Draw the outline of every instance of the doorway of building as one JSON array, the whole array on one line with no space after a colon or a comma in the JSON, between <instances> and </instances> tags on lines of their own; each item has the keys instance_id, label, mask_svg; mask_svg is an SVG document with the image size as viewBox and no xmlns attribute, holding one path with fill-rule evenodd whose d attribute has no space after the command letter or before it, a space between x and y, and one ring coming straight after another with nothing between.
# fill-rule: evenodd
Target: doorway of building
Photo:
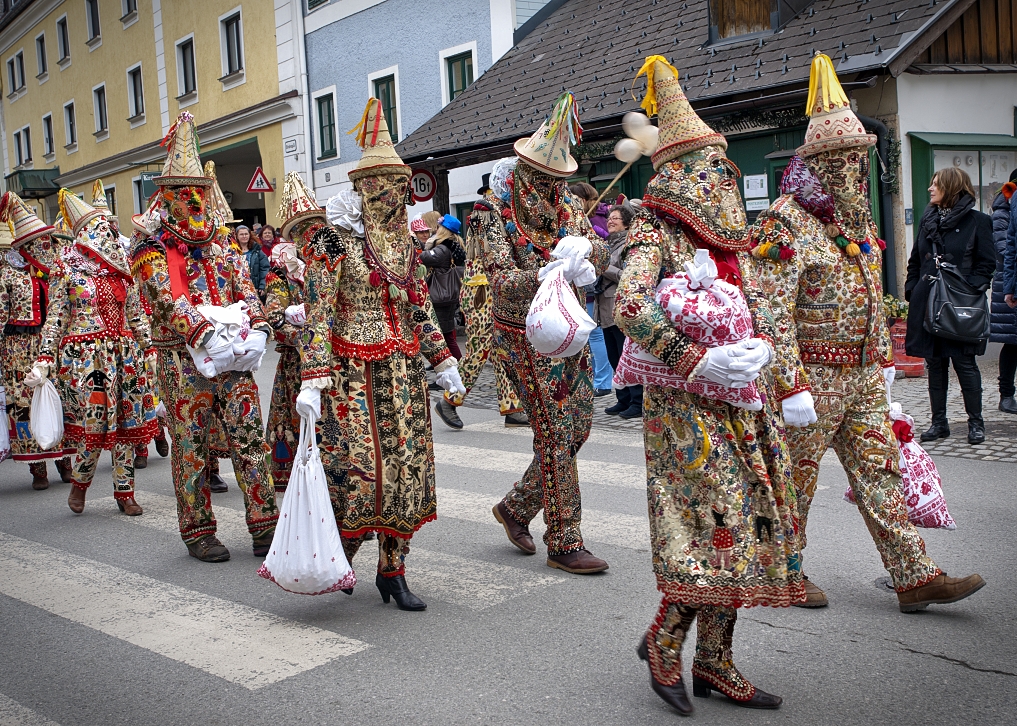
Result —
<instances>
[{"instance_id":1,"label":"doorway of building","mask_svg":"<svg viewBox=\"0 0 1017 726\"><path fill-rule=\"evenodd\" d=\"M201 154L202 164L210 160L215 162L216 172L219 184L236 218L251 227L255 222L264 224L267 218L263 194L251 194L246 191L248 185L257 168L263 166L257 136L218 148Z\"/></svg>"}]
</instances>

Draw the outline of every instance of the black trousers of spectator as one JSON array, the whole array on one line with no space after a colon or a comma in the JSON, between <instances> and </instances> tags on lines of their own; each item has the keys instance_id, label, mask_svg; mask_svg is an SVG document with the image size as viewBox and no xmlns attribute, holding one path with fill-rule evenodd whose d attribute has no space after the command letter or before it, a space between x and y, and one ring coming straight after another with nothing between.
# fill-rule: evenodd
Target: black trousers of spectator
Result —
<instances>
[{"instance_id":1,"label":"black trousers of spectator","mask_svg":"<svg viewBox=\"0 0 1017 726\"><path fill-rule=\"evenodd\" d=\"M974 355L961 355L948 358L926 358L929 380L928 384L933 423L947 423L947 399L949 384L949 364L951 360L961 386L964 403L969 423L982 423L982 392L981 375Z\"/></svg>"},{"instance_id":2,"label":"black trousers of spectator","mask_svg":"<svg viewBox=\"0 0 1017 726\"><path fill-rule=\"evenodd\" d=\"M605 344L612 368L616 370L623 351L625 336L618 326L611 326L603 329ZM639 385L616 389L616 394L619 404L643 406L643 387Z\"/></svg>"}]
</instances>

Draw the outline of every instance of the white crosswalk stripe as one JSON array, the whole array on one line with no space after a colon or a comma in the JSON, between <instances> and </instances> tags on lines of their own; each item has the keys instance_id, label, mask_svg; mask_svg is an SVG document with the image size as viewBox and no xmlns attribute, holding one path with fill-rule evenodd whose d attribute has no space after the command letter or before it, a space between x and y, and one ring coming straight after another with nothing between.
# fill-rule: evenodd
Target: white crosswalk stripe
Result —
<instances>
[{"instance_id":1,"label":"white crosswalk stripe","mask_svg":"<svg viewBox=\"0 0 1017 726\"><path fill-rule=\"evenodd\" d=\"M598 429L592 429L583 450L579 453L581 457L590 445L622 446L633 448L644 448L643 437L639 434L617 431L609 431ZM506 428L500 420L486 421L464 427L463 431L526 437L532 439L532 430L527 427L518 427Z\"/></svg>"},{"instance_id":2,"label":"white crosswalk stripe","mask_svg":"<svg viewBox=\"0 0 1017 726\"><path fill-rule=\"evenodd\" d=\"M0 532L0 549L4 554L4 576L0 578L0 593L252 690L267 686L339 658L349 656L370 647L366 643L326 630L292 621L237 603L196 592Z\"/></svg>"},{"instance_id":3,"label":"white crosswalk stripe","mask_svg":"<svg viewBox=\"0 0 1017 726\"><path fill-rule=\"evenodd\" d=\"M479 568L476 560L427 550L412 545L412 590L426 601L429 597L473 610L482 610L502 603L515 596L564 582L561 577L492 563L485 563ZM97 500L87 505L99 514L172 534L178 534L175 498L161 494L142 492L137 495L146 512L138 517L126 517L120 513L112 497ZM250 557L250 541L242 511L216 503L217 537L230 548L239 548L234 551L235 556ZM373 588L373 557L366 550L355 559L364 570L363 576L358 572L361 587ZM488 506L490 524L498 525L491 516Z\"/></svg>"},{"instance_id":4,"label":"white crosswalk stripe","mask_svg":"<svg viewBox=\"0 0 1017 726\"><path fill-rule=\"evenodd\" d=\"M0 693L0 726L60 726L54 722Z\"/></svg>"}]
</instances>

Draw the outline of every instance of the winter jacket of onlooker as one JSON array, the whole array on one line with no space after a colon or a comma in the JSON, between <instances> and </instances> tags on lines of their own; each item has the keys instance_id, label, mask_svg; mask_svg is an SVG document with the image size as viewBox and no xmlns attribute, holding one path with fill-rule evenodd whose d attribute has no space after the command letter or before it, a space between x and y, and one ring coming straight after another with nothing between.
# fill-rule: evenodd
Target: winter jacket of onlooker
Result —
<instances>
[{"instance_id":1,"label":"winter jacket of onlooker","mask_svg":"<svg viewBox=\"0 0 1017 726\"><path fill-rule=\"evenodd\" d=\"M1004 253L1002 283L1002 290L1004 294L1010 294L1017 297L1017 204L1012 201L1017 194L1013 194L1014 187L1004 187L1011 190L1010 218L1004 241Z\"/></svg>"},{"instance_id":2,"label":"winter jacket of onlooker","mask_svg":"<svg viewBox=\"0 0 1017 726\"><path fill-rule=\"evenodd\" d=\"M600 283L601 291L595 298L594 319L601 328L607 328L615 325L613 313L618 284L622 270L621 265L622 249L627 237L627 231L623 230L610 234L607 238L610 251L609 265L602 274Z\"/></svg>"},{"instance_id":3,"label":"winter jacket of onlooker","mask_svg":"<svg viewBox=\"0 0 1017 726\"><path fill-rule=\"evenodd\" d=\"M1012 204L1007 195L1001 191L993 201L991 214L993 239L996 255L996 270L992 282L991 305L991 330L990 341L1008 344L1017 344L1017 309L1009 307L1003 299L1007 292L1004 288L1004 256L1007 248L1008 232L1011 225ZM1014 290L1012 274L1010 291ZM1011 232L1011 244L1013 239Z\"/></svg>"},{"instance_id":4,"label":"winter jacket of onlooker","mask_svg":"<svg viewBox=\"0 0 1017 726\"><path fill-rule=\"evenodd\" d=\"M607 239L609 235L607 228L607 219L611 208L608 204L601 202L593 213L589 215L589 220L595 232L603 239Z\"/></svg>"},{"instance_id":5,"label":"winter jacket of onlooker","mask_svg":"<svg viewBox=\"0 0 1017 726\"><path fill-rule=\"evenodd\" d=\"M264 297L266 286L266 277L270 266L268 256L265 255L261 247L256 244L243 253L248 265L252 281L261 296Z\"/></svg>"}]
</instances>

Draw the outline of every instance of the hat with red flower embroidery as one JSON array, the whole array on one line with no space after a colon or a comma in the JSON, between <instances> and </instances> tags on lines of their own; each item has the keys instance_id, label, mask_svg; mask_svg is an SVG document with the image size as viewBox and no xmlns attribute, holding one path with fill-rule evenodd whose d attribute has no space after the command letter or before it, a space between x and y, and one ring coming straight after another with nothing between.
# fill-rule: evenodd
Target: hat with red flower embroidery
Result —
<instances>
[{"instance_id":1,"label":"hat with red flower embroidery","mask_svg":"<svg viewBox=\"0 0 1017 726\"><path fill-rule=\"evenodd\" d=\"M286 174L278 216L284 220L280 229L281 236L288 239L293 226L302 221L316 217L325 220L325 210L316 202L314 194L307 186L298 172L293 171Z\"/></svg>"},{"instance_id":2,"label":"hat with red flower embroidery","mask_svg":"<svg viewBox=\"0 0 1017 726\"><path fill-rule=\"evenodd\" d=\"M56 230L53 226L45 224L25 202L16 194L12 191L7 191L0 200L0 221L8 222L13 237L12 248L17 249L27 242L43 235L51 234Z\"/></svg>"}]
</instances>

